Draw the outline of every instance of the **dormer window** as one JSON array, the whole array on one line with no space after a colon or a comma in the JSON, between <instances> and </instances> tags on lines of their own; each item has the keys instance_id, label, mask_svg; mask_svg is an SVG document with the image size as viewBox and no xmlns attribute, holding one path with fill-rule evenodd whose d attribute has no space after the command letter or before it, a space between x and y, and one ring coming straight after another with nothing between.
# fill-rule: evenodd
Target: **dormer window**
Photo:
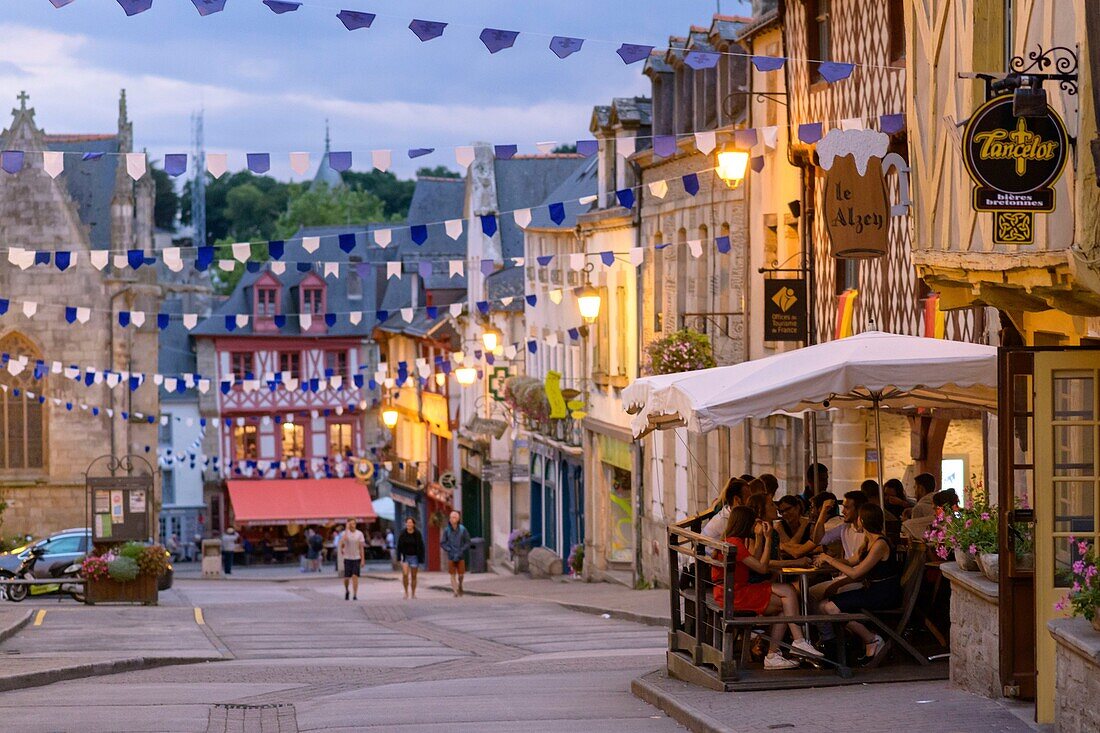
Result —
<instances>
[{"instance_id":1,"label":"dormer window","mask_svg":"<svg viewBox=\"0 0 1100 733\"><path fill-rule=\"evenodd\" d=\"M302 313L318 315L324 313L324 300L323 289L319 287L307 287L302 289Z\"/></svg>"},{"instance_id":2,"label":"dormer window","mask_svg":"<svg viewBox=\"0 0 1100 733\"><path fill-rule=\"evenodd\" d=\"M257 288L257 294L255 315L258 317L272 317L276 315L277 289L270 287Z\"/></svg>"}]
</instances>

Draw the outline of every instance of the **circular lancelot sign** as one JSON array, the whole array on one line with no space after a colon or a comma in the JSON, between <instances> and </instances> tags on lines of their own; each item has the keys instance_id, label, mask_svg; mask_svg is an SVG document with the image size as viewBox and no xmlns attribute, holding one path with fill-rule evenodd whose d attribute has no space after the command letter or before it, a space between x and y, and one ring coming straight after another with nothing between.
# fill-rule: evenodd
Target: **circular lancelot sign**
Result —
<instances>
[{"instance_id":1,"label":"circular lancelot sign","mask_svg":"<svg viewBox=\"0 0 1100 733\"><path fill-rule=\"evenodd\" d=\"M442 487L449 490L454 490L457 485L457 478L453 471L447 471L440 475L439 483Z\"/></svg>"},{"instance_id":2,"label":"circular lancelot sign","mask_svg":"<svg viewBox=\"0 0 1100 733\"><path fill-rule=\"evenodd\" d=\"M1003 194L1020 195L1050 188L1060 178L1068 158L1068 136L1060 116L1048 106L1046 114L1040 117L1016 117L1013 113L1013 95L1008 94L993 98L977 110L966 125L963 138L964 164L977 185Z\"/></svg>"}]
</instances>

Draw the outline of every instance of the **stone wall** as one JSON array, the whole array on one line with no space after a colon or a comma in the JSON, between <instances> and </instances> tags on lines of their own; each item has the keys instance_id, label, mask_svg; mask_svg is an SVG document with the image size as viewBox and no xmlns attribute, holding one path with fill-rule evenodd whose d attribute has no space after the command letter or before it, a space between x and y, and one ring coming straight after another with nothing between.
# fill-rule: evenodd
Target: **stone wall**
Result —
<instances>
[{"instance_id":1,"label":"stone wall","mask_svg":"<svg viewBox=\"0 0 1100 733\"><path fill-rule=\"evenodd\" d=\"M969 692L991 698L1002 697L1002 688L999 675L999 640L998 585L984 578L980 573L961 571L955 563L946 563L940 569L951 582L950 677L952 683Z\"/></svg>"},{"instance_id":2,"label":"stone wall","mask_svg":"<svg viewBox=\"0 0 1100 733\"><path fill-rule=\"evenodd\" d=\"M1096 632L1086 620L1079 618L1051 620L1048 625L1056 644L1056 671L1055 730L1067 733L1100 730L1100 707L1097 703L1100 698L1100 632Z\"/></svg>"}]
</instances>

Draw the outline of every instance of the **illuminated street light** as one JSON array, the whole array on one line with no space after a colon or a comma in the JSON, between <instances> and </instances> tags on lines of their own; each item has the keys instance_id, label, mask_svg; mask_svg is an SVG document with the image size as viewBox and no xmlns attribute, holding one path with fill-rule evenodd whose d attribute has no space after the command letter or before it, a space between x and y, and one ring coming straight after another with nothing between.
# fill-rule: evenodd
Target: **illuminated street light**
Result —
<instances>
[{"instance_id":1,"label":"illuminated street light","mask_svg":"<svg viewBox=\"0 0 1100 733\"><path fill-rule=\"evenodd\" d=\"M455 375L459 384L463 386L470 386L477 380L477 370L473 367L461 367L455 370Z\"/></svg>"},{"instance_id":2,"label":"illuminated street light","mask_svg":"<svg viewBox=\"0 0 1100 733\"><path fill-rule=\"evenodd\" d=\"M491 325L486 327L482 334L482 338L483 344L487 352L495 353L500 343L502 335L500 331Z\"/></svg>"},{"instance_id":3,"label":"illuminated street light","mask_svg":"<svg viewBox=\"0 0 1100 733\"><path fill-rule=\"evenodd\" d=\"M601 305L601 296L599 290L592 286L590 282L576 289L575 293L578 303L578 308L583 319L588 323L593 323L599 316Z\"/></svg>"},{"instance_id":4,"label":"illuminated street light","mask_svg":"<svg viewBox=\"0 0 1100 733\"><path fill-rule=\"evenodd\" d=\"M435 375L436 384L440 387L444 386L446 381L446 377L445 373L441 372L437 372Z\"/></svg>"},{"instance_id":5,"label":"illuminated street light","mask_svg":"<svg viewBox=\"0 0 1100 733\"><path fill-rule=\"evenodd\" d=\"M399 417L398 412L393 406L388 406L383 409L381 414L383 423L387 428L392 429L396 426Z\"/></svg>"},{"instance_id":6,"label":"illuminated street light","mask_svg":"<svg viewBox=\"0 0 1100 733\"><path fill-rule=\"evenodd\" d=\"M718 163L716 171L720 178L730 190L736 188L744 181L749 160L748 152L727 147L721 150L717 155Z\"/></svg>"}]
</instances>

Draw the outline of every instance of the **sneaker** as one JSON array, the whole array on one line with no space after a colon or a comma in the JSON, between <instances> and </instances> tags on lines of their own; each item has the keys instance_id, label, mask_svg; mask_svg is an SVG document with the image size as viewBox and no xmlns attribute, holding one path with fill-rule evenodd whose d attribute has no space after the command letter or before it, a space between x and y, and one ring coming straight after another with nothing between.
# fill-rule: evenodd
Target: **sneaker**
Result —
<instances>
[{"instance_id":1,"label":"sneaker","mask_svg":"<svg viewBox=\"0 0 1100 733\"><path fill-rule=\"evenodd\" d=\"M765 670L776 670L797 668L799 664L797 661L785 658L777 652L774 652L765 656L764 665Z\"/></svg>"},{"instance_id":2,"label":"sneaker","mask_svg":"<svg viewBox=\"0 0 1100 733\"><path fill-rule=\"evenodd\" d=\"M821 658L825 655L821 651L817 649L805 639L794 640L791 645L794 650L805 655L818 658Z\"/></svg>"}]
</instances>

